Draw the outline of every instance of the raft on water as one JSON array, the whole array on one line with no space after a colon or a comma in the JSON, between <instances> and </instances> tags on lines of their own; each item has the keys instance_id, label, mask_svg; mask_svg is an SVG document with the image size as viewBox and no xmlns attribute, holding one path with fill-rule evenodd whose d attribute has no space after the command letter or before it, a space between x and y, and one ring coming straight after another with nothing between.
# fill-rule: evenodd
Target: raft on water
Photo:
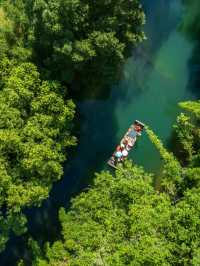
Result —
<instances>
[{"instance_id":1,"label":"raft on water","mask_svg":"<svg viewBox=\"0 0 200 266\"><path fill-rule=\"evenodd\" d=\"M117 168L117 164L123 162L127 157L130 150L134 147L138 137L141 136L143 130L145 126L143 123L138 120L135 120L135 121L130 127L120 142L120 145L117 146L113 154L109 160L107 161L108 165L112 167Z\"/></svg>"}]
</instances>

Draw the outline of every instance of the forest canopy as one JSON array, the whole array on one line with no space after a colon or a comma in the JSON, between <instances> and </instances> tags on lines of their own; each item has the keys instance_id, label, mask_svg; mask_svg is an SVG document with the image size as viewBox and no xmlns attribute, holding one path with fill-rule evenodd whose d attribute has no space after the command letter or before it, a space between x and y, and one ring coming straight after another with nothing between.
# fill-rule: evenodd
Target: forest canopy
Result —
<instances>
[{"instance_id":1,"label":"forest canopy","mask_svg":"<svg viewBox=\"0 0 200 266\"><path fill-rule=\"evenodd\" d=\"M27 230L27 219L24 210L34 206L39 207L49 196L53 183L63 177L63 164L68 158L68 148L76 145L76 139L73 135L73 121L75 114L75 105L69 95L76 97L83 92L101 90L108 87L120 78L121 68L126 58L130 55L131 50L146 38L141 28L145 21L145 16L139 0L103 0L99 1L83 0L14 0L2 0L0 4L0 233L0 252L4 249L11 233L22 236ZM96 175L93 186L72 200L72 204L70 210L60 209L59 214L62 236L52 243L39 244L30 237L29 242L31 257L28 261L22 259L18 265L52 266L59 265L111 265L115 266L130 265L199 265L200 257L200 209L199 205L200 179L200 101L192 102L179 103L184 112L178 116L174 131L175 143L173 153L168 151L153 131L146 126L146 133L159 152L163 162L163 167L159 177L161 181L157 189L154 185L154 175L128 161L114 173L104 171ZM182 29L188 31L193 25L193 19L189 17L183 22ZM197 17L197 0L191 7ZM200 28L196 25L197 32L191 38L196 38ZM190 1L184 1L186 5Z\"/></svg>"},{"instance_id":2,"label":"forest canopy","mask_svg":"<svg viewBox=\"0 0 200 266\"><path fill-rule=\"evenodd\" d=\"M161 142L151 129L146 128L148 136L159 152L164 164L160 177L161 181L159 189L154 188L154 175L147 173L140 167L134 165L128 161L113 174L105 172L96 175L93 187L88 192L84 192L72 200L72 207L68 212L61 208L59 216L62 227L62 239L54 242L51 246L48 242L42 251L32 239L29 243L33 251L33 265L41 266L52 265L120 265L198 265L200 257L200 235L199 231L200 221L200 209L199 204L200 182L199 139L195 137L199 132L199 102L186 102L180 104L185 110L190 111L191 115L182 114L177 118L176 133L183 150L185 146L191 147L192 157L188 157L187 164L179 158L179 160L171 153L167 151ZM191 121L193 114L195 114L195 120ZM187 129L192 126L192 130Z\"/></svg>"},{"instance_id":3,"label":"forest canopy","mask_svg":"<svg viewBox=\"0 0 200 266\"><path fill-rule=\"evenodd\" d=\"M49 1L5 0L0 2L0 152L0 182L1 186L0 201L0 250L3 250L11 232L18 235L26 231L26 217L24 213L24 209L42 205L42 201L48 197L53 183L59 180L63 174L63 164L68 157L66 148L76 145L76 139L72 136L73 120L75 113L75 105L69 96L74 89L80 92L89 88L93 90L110 84L117 78L124 60L130 52L130 48L142 41L144 37L141 27L145 20L142 8L138 0L102 1L95 2L88 0L57 0Z\"/></svg>"},{"instance_id":4,"label":"forest canopy","mask_svg":"<svg viewBox=\"0 0 200 266\"><path fill-rule=\"evenodd\" d=\"M2 210L1 215L1 229L3 233L1 236L1 249L3 246L10 228L18 234L24 231L25 218L21 211L25 207L40 205L41 201L47 198L53 182L61 178L63 171L62 164L66 158L64 148L75 144L75 139L70 136L70 130L71 124L74 114L74 104L70 101L65 102L60 94L60 87L56 82L41 81L36 67L31 63L23 63L17 66L11 67L8 60L3 60L1 75L7 72L5 77L1 79L2 87L0 93L0 156L1 166L0 181L1 187L0 202Z\"/></svg>"},{"instance_id":5,"label":"forest canopy","mask_svg":"<svg viewBox=\"0 0 200 266\"><path fill-rule=\"evenodd\" d=\"M55 79L64 82L72 87L84 89L90 86L94 90L105 85L110 85L119 75L120 68L125 58L130 52L130 48L136 45L145 38L144 34L141 29L141 25L145 23L145 17L141 6L138 0L129 1L125 0L105 1L75 0L27 1L18 0L13 2L8 0L3 2L3 8L6 12L6 19L7 23L11 22L11 29L5 31L11 47L15 41L17 45L13 51L18 57L20 52L24 53L24 56L29 56L36 64L45 78L50 79Z\"/></svg>"}]
</instances>

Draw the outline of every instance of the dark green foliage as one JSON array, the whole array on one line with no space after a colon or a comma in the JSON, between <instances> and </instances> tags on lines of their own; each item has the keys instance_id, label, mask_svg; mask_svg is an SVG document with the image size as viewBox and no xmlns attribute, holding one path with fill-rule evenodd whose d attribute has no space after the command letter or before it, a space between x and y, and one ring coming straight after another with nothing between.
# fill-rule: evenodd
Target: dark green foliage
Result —
<instances>
[{"instance_id":1,"label":"dark green foliage","mask_svg":"<svg viewBox=\"0 0 200 266\"><path fill-rule=\"evenodd\" d=\"M141 26L144 22L144 14L137 0L130 1L126 0L109 1L71 0L33 1L25 2L25 8L27 16L29 20L29 33L27 38L31 47L33 47L33 58L41 68L46 76L78 86L88 87L88 82L93 89L110 84L118 75L119 67L124 59L124 55L128 52L131 47L144 39L144 34L141 30ZM23 25L27 25L25 21Z\"/></svg>"},{"instance_id":2,"label":"dark green foliage","mask_svg":"<svg viewBox=\"0 0 200 266\"><path fill-rule=\"evenodd\" d=\"M70 124L74 114L74 106L71 100L65 103L59 92L62 90L57 83L40 80L36 67L30 63L24 63L20 65L9 68L6 60L4 59L2 69L5 65L6 67L1 73L9 74L3 78L2 89L0 92L0 149L0 185L1 189L0 200L0 206L3 212L1 217L2 223L0 227L3 233L1 236L1 249L6 239L3 234L7 234L10 228L17 234L24 232L24 228L25 218L22 213L22 208L30 206L39 205L41 201L48 197L49 191L53 182L61 178L63 172L62 168L62 164L65 159L65 147L75 144L75 140L69 135Z\"/></svg>"},{"instance_id":3,"label":"dark green foliage","mask_svg":"<svg viewBox=\"0 0 200 266\"><path fill-rule=\"evenodd\" d=\"M177 140L180 145L180 150L182 151L183 155L182 157L180 152L180 160L181 160L187 164L192 165L199 164L200 160L199 161L200 145L200 131L199 127L200 121L200 101L195 101L197 102L186 102L180 103L180 107L187 111L187 114L182 114L178 116L177 121L177 125L173 126L175 127Z\"/></svg>"},{"instance_id":4,"label":"dark green foliage","mask_svg":"<svg viewBox=\"0 0 200 266\"><path fill-rule=\"evenodd\" d=\"M185 192L183 197L174 203L166 193L157 192L152 186L151 176L128 162L125 167L118 169L114 177L107 172L103 172L96 177L94 186L87 193L83 193L72 202L72 207L70 211L66 213L63 208L60 211L60 219L62 226L62 230L63 240L57 241L51 246L47 244L45 249L46 253L44 258L38 246L37 248L37 254L34 258L33 265L41 266L45 265L110 265L195 265L199 255L200 234L199 231L200 221L199 198L199 188L194 188Z\"/></svg>"},{"instance_id":5,"label":"dark green foliage","mask_svg":"<svg viewBox=\"0 0 200 266\"><path fill-rule=\"evenodd\" d=\"M121 65L131 48L145 38L140 26L144 23L144 15L138 0L104 0L100 1L82 0L25 1L21 0L1 2L0 13L0 209L0 250L3 249L11 230L18 236L26 231L26 218L22 211L27 207L38 206L47 198L53 182L59 180L63 173L62 164L66 158L65 148L75 144L75 140L70 134L72 121L74 114L74 105L71 100L65 100L66 88L61 86L59 81L69 84L71 89L83 89L90 87L91 91L109 85L119 76ZM29 245L32 249L33 265L42 266L69 265L84 266L101 265L105 266L142 265L199 265L200 257L200 210L199 206L200 180L200 132L199 128L200 112L200 102L186 102L179 105L188 113L179 115L175 128L176 138L179 148L178 159L166 150L152 130L145 128L151 141L158 149L163 160L159 192L153 186L153 176L128 162L113 175L107 172L103 172L97 175L93 187L73 200L71 209L67 212L62 208L59 213L62 229L62 238L51 245L47 243L44 250L40 249L39 245L30 238ZM181 28L186 30L193 25L191 18L191 23L185 23ZM42 73L43 81L40 75L31 60L35 63ZM196 10L197 1L191 6ZM22 260L18 265L25 265Z\"/></svg>"},{"instance_id":6,"label":"dark green foliage","mask_svg":"<svg viewBox=\"0 0 200 266\"><path fill-rule=\"evenodd\" d=\"M183 178L183 170L180 164L173 154L167 151L164 147L162 143L154 133L154 132L147 127L146 126L146 130L147 134L151 141L155 146L158 150L162 159L163 159L164 163L162 174L161 184L161 189L163 190L174 199L175 199L180 192Z\"/></svg>"},{"instance_id":7,"label":"dark green foliage","mask_svg":"<svg viewBox=\"0 0 200 266\"><path fill-rule=\"evenodd\" d=\"M71 209L67 212L62 208L59 215L62 226L63 239L56 242L51 246L47 243L44 255L34 241L33 247L37 246L37 255L33 256L33 265L39 266L56 265L105 265L109 266L113 265L189 265L199 266L200 250L200 211L199 206L200 182L200 163L192 164L194 155L199 157L199 151L195 149L192 141L196 141L193 133L199 130L198 126L190 121L188 116L182 114L178 119L178 124L176 128L180 143L184 140L183 147L191 147L192 152L190 164L183 167L172 153L168 152L152 130L146 127L147 134L160 153L163 160L160 191L156 191L152 184L152 175L146 173L141 169L128 162L124 167L117 170L114 176L107 172L103 172L97 175L93 187L86 193L81 193L77 198L73 200ZM195 114L194 122L198 122L199 114L199 102L187 102L180 105ZM181 128L179 121L183 121Z\"/></svg>"},{"instance_id":8,"label":"dark green foliage","mask_svg":"<svg viewBox=\"0 0 200 266\"><path fill-rule=\"evenodd\" d=\"M199 195L200 191L198 186L198 188L193 189L186 192L183 199L179 201L173 209L171 214L172 220L171 224L170 229L167 234L167 238L173 245L173 259L170 265L192 265L197 266L199 263L199 256L200 234L199 228L200 224L200 218Z\"/></svg>"},{"instance_id":9,"label":"dark green foliage","mask_svg":"<svg viewBox=\"0 0 200 266\"><path fill-rule=\"evenodd\" d=\"M130 47L145 39L140 27L144 22L144 14L138 0L98 1L63 0L43 1L5 0L0 2L0 177L0 228L1 232L0 245L2 250L11 229L17 234L25 232L26 217L22 214L23 208L39 205L48 195L53 182L61 178L63 172L62 164L66 158L65 153L65 148L75 144L75 139L70 136L71 122L74 115L74 105L71 100L65 101L67 93L66 87L62 87L58 81L63 81L72 88L83 89L90 86L92 90L111 83L118 76L120 67L128 53Z\"/></svg>"},{"instance_id":10,"label":"dark green foliage","mask_svg":"<svg viewBox=\"0 0 200 266\"><path fill-rule=\"evenodd\" d=\"M25 62L31 58L31 47L29 46L27 38L30 34L28 31L28 21L25 13L23 1L17 0L19 1L15 1L15 5L8 1L4 1L0 6L0 59L6 56L10 59L14 60L17 62Z\"/></svg>"},{"instance_id":11,"label":"dark green foliage","mask_svg":"<svg viewBox=\"0 0 200 266\"><path fill-rule=\"evenodd\" d=\"M88 193L83 193L73 201L71 212L66 213L62 208L60 211L60 218L63 228L62 232L64 238L63 242L59 241L54 243L52 247L47 246L47 258L46 263L41 257L36 260L35 265L61 265L66 262L70 265L131 265L134 261L134 265L170 265L166 262L170 257L171 243L167 243L164 236L164 233L167 226L166 221L170 219L170 201L168 196L163 194L157 194L152 187L151 175L145 173L142 169L134 167L131 163L127 163L126 167L117 171L115 177L106 172L97 175L94 186Z\"/></svg>"}]
</instances>

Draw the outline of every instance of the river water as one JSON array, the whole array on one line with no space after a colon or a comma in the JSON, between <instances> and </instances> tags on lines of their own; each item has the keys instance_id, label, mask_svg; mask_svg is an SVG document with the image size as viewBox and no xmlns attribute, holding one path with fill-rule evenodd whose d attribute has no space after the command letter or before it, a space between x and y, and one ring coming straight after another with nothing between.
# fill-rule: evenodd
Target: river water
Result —
<instances>
[{"instance_id":1,"label":"river water","mask_svg":"<svg viewBox=\"0 0 200 266\"><path fill-rule=\"evenodd\" d=\"M172 132L172 125L175 123L177 115L180 111L178 107L177 103L181 101L194 99L197 97L193 82L191 82L199 72L195 70L191 71L193 67L191 60L194 56L194 52L196 45L195 41L191 41L180 29L180 25L186 15L180 0L144 0L143 3L146 15L146 21L145 32L147 36L147 40L134 51L132 57L128 59L124 67L123 79L110 90L109 96L103 99L97 99L94 95L77 102L77 108L80 115L80 129L78 134L79 144L76 151L66 163L64 178L54 186L49 199L40 208L27 211L29 218L29 229L33 237L39 241L56 239L59 231L57 217L57 212L59 207L68 204L71 197L79 193L81 189L88 185L94 176L94 173L106 168L106 162L117 144L130 125L135 119L139 119L151 127L167 147L169 143ZM161 166L159 155L144 133L137 145L135 149L131 151L130 158L137 164L143 166L146 170L158 173ZM24 247L24 241L25 238L12 238L6 250L0 257L0 265L13 265L14 260L19 256L23 255L27 256L27 251Z\"/></svg>"}]
</instances>

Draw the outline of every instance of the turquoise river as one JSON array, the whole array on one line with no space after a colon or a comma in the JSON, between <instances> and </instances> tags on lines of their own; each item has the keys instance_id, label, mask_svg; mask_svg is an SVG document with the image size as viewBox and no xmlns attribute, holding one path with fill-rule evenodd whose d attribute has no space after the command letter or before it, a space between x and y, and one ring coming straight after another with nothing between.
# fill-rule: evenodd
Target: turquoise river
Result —
<instances>
[{"instance_id":1,"label":"turquoise river","mask_svg":"<svg viewBox=\"0 0 200 266\"><path fill-rule=\"evenodd\" d=\"M193 60L197 51L196 44L183 29L182 25L187 22L187 17L181 0L142 0L146 16L146 25L144 29L148 39L136 49L124 65L123 78L109 90L106 97L102 98L87 96L76 104L79 116L78 147L69 155L70 159L66 162L64 178L53 187L50 197L40 208L27 211L30 231L33 237L39 241L51 241L57 239L59 229L57 217L57 213L60 206L69 206L70 199L91 183L95 172L107 169L106 162L123 135L134 120L139 119L152 128L166 146L169 146L173 128L177 116L181 111L178 106L178 102L186 100L192 100L198 97L195 80L200 70L199 64ZM135 149L131 151L130 157L135 163L156 174L160 172L161 164L159 155L144 132ZM13 265L19 256L28 257L28 252L23 243L27 236L18 238L14 236L9 242L6 250L0 257L0 265Z\"/></svg>"}]
</instances>

